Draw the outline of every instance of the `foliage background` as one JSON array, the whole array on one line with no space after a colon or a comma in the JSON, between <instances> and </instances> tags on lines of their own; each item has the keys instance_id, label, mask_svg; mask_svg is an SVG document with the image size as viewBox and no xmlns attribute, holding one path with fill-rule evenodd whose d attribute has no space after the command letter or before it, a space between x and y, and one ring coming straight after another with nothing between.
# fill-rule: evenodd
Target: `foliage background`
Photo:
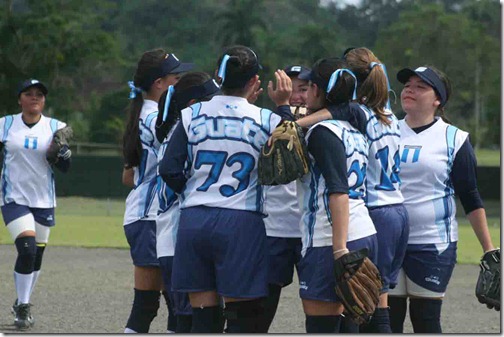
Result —
<instances>
[{"instance_id":1,"label":"foliage background","mask_svg":"<svg viewBox=\"0 0 504 337\"><path fill-rule=\"evenodd\" d=\"M365 46L373 50L387 67L392 87L399 97L401 86L395 78L396 71L407 66L433 65L446 72L451 79L454 93L447 107L449 117L454 124L470 132L475 147L498 148L500 142L501 6L498 0L362 0L358 6L344 6L341 1L293 0L127 0L0 0L0 115L18 113L16 87L20 80L33 77L46 83L50 91L46 105L48 114L69 122L75 128L77 140L88 142L119 143L124 126L128 92L126 82L132 78L138 59L144 51L159 47L174 53L183 61L196 63L197 69L213 73L217 60L225 46L237 43L248 45L257 51L264 68L261 75L264 87L275 69L294 63L300 63L309 66L320 57L339 56L347 47ZM264 94L256 104L270 106L269 100ZM400 103L398 98L392 109L401 117Z\"/></svg>"}]
</instances>

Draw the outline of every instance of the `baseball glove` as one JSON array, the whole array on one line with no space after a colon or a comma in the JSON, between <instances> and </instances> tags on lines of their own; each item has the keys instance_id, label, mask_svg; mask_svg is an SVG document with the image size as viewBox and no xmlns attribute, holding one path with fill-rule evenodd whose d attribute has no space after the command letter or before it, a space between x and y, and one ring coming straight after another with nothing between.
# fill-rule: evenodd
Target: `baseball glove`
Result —
<instances>
[{"instance_id":1,"label":"baseball glove","mask_svg":"<svg viewBox=\"0 0 504 337\"><path fill-rule=\"evenodd\" d=\"M500 248L486 252L483 256L480 263L480 271L475 290L476 295L480 303L486 304L488 308L500 311L500 299L501 277L500 254Z\"/></svg>"},{"instance_id":2,"label":"baseball glove","mask_svg":"<svg viewBox=\"0 0 504 337\"><path fill-rule=\"evenodd\" d=\"M69 142L73 137L73 130L69 125L63 128L56 131L46 153L46 157L47 161L51 164L55 164L59 158L67 159L71 156L71 152L69 148Z\"/></svg>"},{"instance_id":3,"label":"baseball glove","mask_svg":"<svg viewBox=\"0 0 504 337\"><path fill-rule=\"evenodd\" d=\"M264 144L259 157L258 166L259 184L264 185L270 185L287 184L308 173L307 151L302 130L295 122L289 121L283 121L273 132L269 143Z\"/></svg>"},{"instance_id":4,"label":"baseball glove","mask_svg":"<svg viewBox=\"0 0 504 337\"><path fill-rule=\"evenodd\" d=\"M334 269L336 281L336 293L341 299L345 308L345 312L356 324L361 324L369 322L378 304L382 283L379 271L367 256L369 251L365 248L360 250L350 252L340 257L334 261Z\"/></svg>"}]
</instances>

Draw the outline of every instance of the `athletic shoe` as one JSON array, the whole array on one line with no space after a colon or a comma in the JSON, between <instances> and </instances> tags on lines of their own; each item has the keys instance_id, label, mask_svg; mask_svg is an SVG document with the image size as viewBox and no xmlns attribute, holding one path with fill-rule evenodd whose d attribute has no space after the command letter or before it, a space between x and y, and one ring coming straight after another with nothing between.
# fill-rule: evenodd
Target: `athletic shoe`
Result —
<instances>
[{"instance_id":1,"label":"athletic shoe","mask_svg":"<svg viewBox=\"0 0 504 337\"><path fill-rule=\"evenodd\" d=\"M34 325L34 320L31 314L30 310L31 304L27 303L25 304L20 304L16 305L12 308L15 313L15 318L14 323L17 328L21 329L28 328Z\"/></svg>"}]
</instances>

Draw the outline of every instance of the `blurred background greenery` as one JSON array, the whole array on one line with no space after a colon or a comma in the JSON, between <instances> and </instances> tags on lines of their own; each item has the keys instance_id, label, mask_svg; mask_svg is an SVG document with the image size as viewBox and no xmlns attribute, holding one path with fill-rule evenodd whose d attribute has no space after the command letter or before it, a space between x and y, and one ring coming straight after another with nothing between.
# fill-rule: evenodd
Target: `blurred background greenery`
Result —
<instances>
[{"instance_id":1,"label":"blurred background greenery","mask_svg":"<svg viewBox=\"0 0 504 337\"><path fill-rule=\"evenodd\" d=\"M387 65L392 87L399 97L401 87L394 76L400 68L408 66L433 65L446 72L452 81L454 93L447 107L447 114L454 124L470 132L472 141L476 148L497 150L500 143L501 44L500 40L501 4L496 0L362 0L356 5L348 5L345 1L289 0L127 0L0 0L0 115L18 113L16 88L19 81L33 77L45 82L49 88L46 113L66 121L75 128L77 141L84 142L119 144L125 123L124 110L128 103L127 81L132 79L137 61L144 51L159 47L176 54L183 62L196 62L197 70L213 73L218 58L224 47L236 43L247 45L256 50L264 68L261 75L264 87L275 69L294 63L300 63L309 66L320 57L339 56L348 47L367 46ZM269 99L264 94L256 104L270 107ZM398 116L402 116L399 99L392 106ZM493 162L501 162L494 152L488 152Z\"/></svg>"}]
</instances>

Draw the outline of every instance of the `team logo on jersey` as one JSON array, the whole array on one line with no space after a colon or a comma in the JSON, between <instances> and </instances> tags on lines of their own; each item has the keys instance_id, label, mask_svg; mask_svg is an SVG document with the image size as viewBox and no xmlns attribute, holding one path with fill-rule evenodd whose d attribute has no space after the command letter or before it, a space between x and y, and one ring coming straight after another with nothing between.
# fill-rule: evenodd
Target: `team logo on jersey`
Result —
<instances>
[{"instance_id":1,"label":"team logo on jersey","mask_svg":"<svg viewBox=\"0 0 504 337\"><path fill-rule=\"evenodd\" d=\"M417 162L419 159L420 153L422 146L406 145L405 145L402 153L401 160L402 162L406 163L408 160L409 154L411 149L412 154L411 161L413 163Z\"/></svg>"},{"instance_id":2,"label":"team logo on jersey","mask_svg":"<svg viewBox=\"0 0 504 337\"><path fill-rule=\"evenodd\" d=\"M255 149L259 151L268 138L268 133L258 124L253 119L246 117L242 118L230 117L209 117L205 115L201 115L192 120L191 123L188 134L188 140L191 145L195 145L208 139L223 139L239 141L249 144Z\"/></svg>"},{"instance_id":3,"label":"team logo on jersey","mask_svg":"<svg viewBox=\"0 0 504 337\"><path fill-rule=\"evenodd\" d=\"M425 277L425 281L427 282L434 283L437 285L441 285L440 284L439 276L431 275L427 277Z\"/></svg>"},{"instance_id":4,"label":"team logo on jersey","mask_svg":"<svg viewBox=\"0 0 504 337\"><path fill-rule=\"evenodd\" d=\"M38 137L32 136L25 136L25 138L24 147L27 149L33 149L33 150L37 149L38 141Z\"/></svg>"}]
</instances>

